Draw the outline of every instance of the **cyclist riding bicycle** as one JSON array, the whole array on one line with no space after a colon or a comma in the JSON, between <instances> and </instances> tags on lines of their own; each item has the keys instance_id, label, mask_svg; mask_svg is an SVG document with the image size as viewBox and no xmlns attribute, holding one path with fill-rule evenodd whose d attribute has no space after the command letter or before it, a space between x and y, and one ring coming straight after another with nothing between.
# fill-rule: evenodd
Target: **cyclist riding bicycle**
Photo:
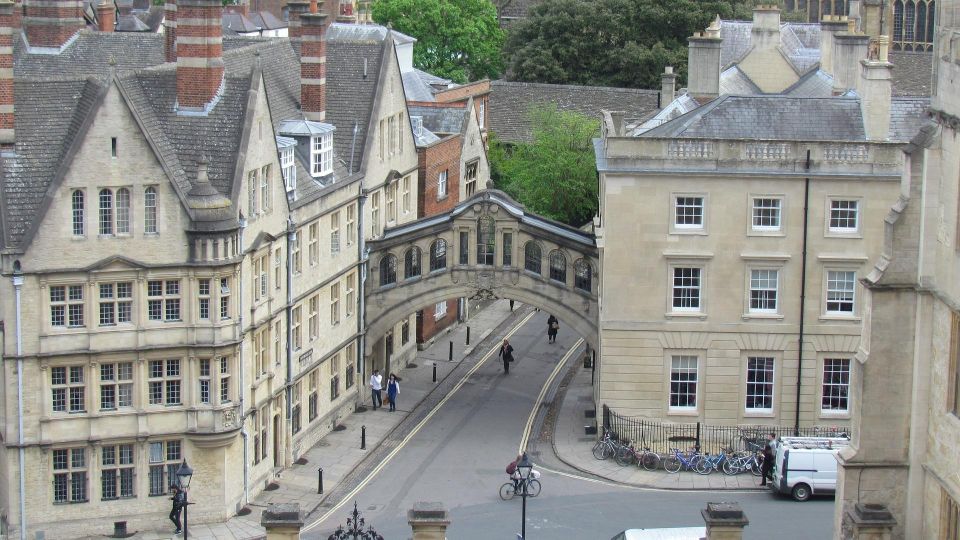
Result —
<instances>
[{"instance_id":1,"label":"cyclist riding bicycle","mask_svg":"<svg viewBox=\"0 0 960 540\"><path fill-rule=\"evenodd\" d=\"M519 490L521 477L520 473L517 466L522 460L522 454L518 454L516 459L508 464L506 468L506 472L511 480L513 481L515 491Z\"/></svg>"}]
</instances>

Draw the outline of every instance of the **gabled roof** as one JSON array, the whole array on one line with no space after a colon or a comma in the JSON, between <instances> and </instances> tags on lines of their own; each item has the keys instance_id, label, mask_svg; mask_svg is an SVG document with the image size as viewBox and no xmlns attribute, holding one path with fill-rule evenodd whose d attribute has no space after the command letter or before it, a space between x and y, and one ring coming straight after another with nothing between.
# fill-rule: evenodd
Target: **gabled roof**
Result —
<instances>
[{"instance_id":1,"label":"gabled roof","mask_svg":"<svg viewBox=\"0 0 960 540\"><path fill-rule=\"evenodd\" d=\"M608 87L595 87L515 82L498 80L492 82L489 100L489 111L490 131L494 132L499 140L511 143L528 142L532 136L530 110L537 105L549 103L556 104L560 110L577 112L593 118L599 118L601 110L612 110L625 111L627 118L637 119L646 117L657 110L659 91Z\"/></svg>"},{"instance_id":2,"label":"gabled roof","mask_svg":"<svg viewBox=\"0 0 960 540\"><path fill-rule=\"evenodd\" d=\"M249 33L254 33L259 31L260 27L243 14L236 12L230 12L222 14L222 29L224 34Z\"/></svg>"},{"instance_id":3,"label":"gabled roof","mask_svg":"<svg viewBox=\"0 0 960 540\"><path fill-rule=\"evenodd\" d=\"M255 11L249 13L248 17L252 23L263 28L265 30L273 30L287 28L288 24L278 18L272 13L268 11Z\"/></svg>"},{"instance_id":4,"label":"gabled roof","mask_svg":"<svg viewBox=\"0 0 960 540\"><path fill-rule=\"evenodd\" d=\"M327 134L334 131L335 127L330 124L302 119L296 119L292 120L281 120L277 132L284 135L309 137Z\"/></svg>"},{"instance_id":5,"label":"gabled roof","mask_svg":"<svg viewBox=\"0 0 960 540\"><path fill-rule=\"evenodd\" d=\"M781 42L780 47L785 57L798 73L803 73L818 64L820 57L819 51L820 29L820 24L796 23L781 23L780 28ZM752 50L752 21L733 21L723 20L721 23L720 36L723 40L721 46L721 67L727 67L742 60Z\"/></svg>"},{"instance_id":6,"label":"gabled roof","mask_svg":"<svg viewBox=\"0 0 960 540\"><path fill-rule=\"evenodd\" d=\"M836 97L830 98L800 98L778 95L753 95L749 96L722 96L695 110L643 133L642 137L703 138L772 140L849 141L865 140L865 135L859 100L851 98Z\"/></svg>"}]
</instances>

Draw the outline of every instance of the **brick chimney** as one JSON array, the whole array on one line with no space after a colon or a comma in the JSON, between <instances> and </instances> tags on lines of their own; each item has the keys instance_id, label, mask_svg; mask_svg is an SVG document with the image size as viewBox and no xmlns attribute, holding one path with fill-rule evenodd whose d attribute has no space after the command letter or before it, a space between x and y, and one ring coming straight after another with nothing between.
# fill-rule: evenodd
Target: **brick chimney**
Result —
<instances>
[{"instance_id":1,"label":"brick chimney","mask_svg":"<svg viewBox=\"0 0 960 540\"><path fill-rule=\"evenodd\" d=\"M97 5L96 9L98 26L98 30L102 32L113 32L115 24L115 8L112 0L104 0Z\"/></svg>"},{"instance_id":2,"label":"brick chimney","mask_svg":"<svg viewBox=\"0 0 960 540\"><path fill-rule=\"evenodd\" d=\"M327 14L327 19L325 23L327 29L328 27L336 21L339 14L340 7L340 0L324 0L323 11Z\"/></svg>"},{"instance_id":3,"label":"brick chimney","mask_svg":"<svg viewBox=\"0 0 960 540\"><path fill-rule=\"evenodd\" d=\"M224 79L224 65L222 55L222 0L178 0L178 22L176 43L177 81L177 101L178 113L207 113L219 98Z\"/></svg>"},{"instance_id":4,"label":"brick chimney","mask_svg":"<svg viewBox=\"0 0 960 540\"><path fill-rule=\"evenodd\" d=\"M15 7L14 3L8 0L0 0L0 148L12 148L15 142L14 93L13 60L13 37L12 26L14 22L14 13Z\"/></svg>"},{"instance_id":5,"label":"brick chimney","mask_svg":"<svg viewBox=\"0 0 960 540\"><path fill-rule=\"evenodd\" d=\"M718 17L702 34L698 32L688 39L688 91L692 97L702 100L713 99L719 95L721 49L722 41L720 35L720 22Z\"/></svg>"},{"instance_id":6,"label":"brick chimney","mask_svg":"<svg viewBox=\"0 0 960 540\"><path fill-rule=\"evenodd\" d=\"M326 13L307 13L300 16L301 26L301 111L306 119L314 121L325 121L325 67L326 61L324 36L328 17Z\"/></svg>"},{"instance_id":7,"label":"brick chimney","mask_svg":"<svg viewBox=\"0 0 960 540\"><path fill-rule=\"evenodd\" d=\"M287 2L288 12L288 37L293 39L301 37L301 21L300 19L302 15L310 12L310 3L305 0L291 0Z\"/></svg>"},{"instance_id":8,"label":"brick chimney","mask_svg":"<svg viewBox=\"0 0 960 540\"><path fill-rule=\"evenodd\" d=\"M70 44L75 37L84 27L84 21L82 15L82 0L27 0L25 14L22 21L26 39L32 52L58 53L66 46Z\"/></svg>"},{"instance_id":9,"label":"brick chimney","mask_svg":"<svg viewBox=\"0 0 960 540\"><path fill-rule=\"evenodd\" d=\"M860 102L865 132L868 139L873 140L886 140L889 135L892 85L892 65L888 60L889 42L889 36L878 36L876 46L868 57L860 61L861 72L857 85L857 91L861 98Z\"/></svg>"},{"instance_id":10,"label":"brick chimney","mask_svg":"<svg viewBox=\"0 0 960 540\"><path fill-rule=\"evenodd\" d=\"M164 24L164 36L165 58L165 62L174 62L177 60L176 49L177 23L177 5L176 0L166 0L164 7L165 13Z\"/></svg>"}]
</instances>

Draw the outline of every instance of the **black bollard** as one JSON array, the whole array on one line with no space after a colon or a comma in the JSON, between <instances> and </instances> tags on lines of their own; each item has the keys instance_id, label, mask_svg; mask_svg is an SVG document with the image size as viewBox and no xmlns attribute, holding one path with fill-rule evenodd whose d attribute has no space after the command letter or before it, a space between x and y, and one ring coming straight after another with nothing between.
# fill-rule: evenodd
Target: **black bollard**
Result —
<instances>
[{"instance_id":1,"label":"black bollard","mask_svg":"<svg viewBox=\"0 0 960 540\"><path fill-rule=\"evenodd\" d=\"M437 366L436 362L433 363L432 378L432 382L435 383L437 382Z\"/></svg>"},{"instance_id":2,"label":"black bollard","mask_svg":"<svg viewBox=\"0 0 960 540\"><path fill-rule=\"evenodd\" d=\"M453 342L451 341L450 340L449 345L448 360L451 361L453 360Z\"/></svg>"},{"instance_id":3,"label":"black bollard","mask_svg":"<svg viewBox=\"0 0 960 540\"><path fill-rule=\"evenodd\" d=\"M469 345L470 343L470 328L468 325L466 328L466 345Z\"/></svg>"},{"instance_id":4,"label":"black bollard","mask_svg":"<svg viewBox=\"0 0 960 540\"><path fill-rule=\"evenodd\" d=\"M317 493L319 494L323 494L323 468L319 466L318 471L318 488Z\"/></svg>"},{"instance_id":5,"label":"black bollard","mask_svg":"<svg viewBox=\"0 0 960 540\"><path fill-rule=\"evenodd\" d=\"M514 300L510 299L512 300L509 300L509 306L511 313L514 309Z\"/></svg>"},{"instance_id":6,"label":"black bollard","mask_svg":"<svg viewBox=\"0 0 960 540\"><path fill-rule=\"evenodd\" d=\"M361 429L361 445L360 449L365 451L366 447L366 428L364 424Z\"/></svg>"}]
</instances>

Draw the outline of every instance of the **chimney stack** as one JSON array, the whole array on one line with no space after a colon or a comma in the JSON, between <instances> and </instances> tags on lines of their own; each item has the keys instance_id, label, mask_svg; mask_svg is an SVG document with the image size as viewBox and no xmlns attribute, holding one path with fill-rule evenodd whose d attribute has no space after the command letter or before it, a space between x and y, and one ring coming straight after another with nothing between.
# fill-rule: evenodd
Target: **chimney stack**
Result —
<instances>
[{"instance_id":1,"label":"chimney stack","mask_svg":"<svg viewBox=\"0 0 960 540\"><path fill-rule=\"evenodd\" d=\"M15 143L14 91L13 46L14 3L8 0L0 0L0 148L12 148Z\"/></svg>"},{"instance_id":2,"label":"chimney stack","mask_svg":"<svg viewBox=\"0 0 960 540\"><path fill-rule=\"evenodd\" d=\"M288 12L288 37L292 39L301 38L301 17L303 14L310 13L310 3L305 0L290 0L287 2Z\"/></svg>"},{"instance_id":3,"label":"chimney stack","mask_svg":"<svg viewBox=\"0 0 960 540\"><path fill-rule=\"evenodd\" d=\"M675 99L676 75L673 70L673 66L666 66L664 72L661 76L661 107L664 107Z\"/></svg>"},{"instance_id":4,"label":"chimney stack","mask_svg":"<svg viewBox=\"0 0 960 540\"><path fill-rule=\"evenodd\" d=\"M834 34L834 43L832 57L832 74L834 78L834 92L840 94L851 88L856 88L860 73L860 61L868 57L869 39L867 35L848 32L838 32ZM843 17L845 24L847 17Z\"/></svg>"},{"instance_id":5,"label":"chimney stack","mask_svg":"<svg viewBox=\"0 0 960 540\"><path fill-rule=\"evenodd\" d=\"M820 68L822 71L833 75L834 71L833 61L835 42L835 36L840 32L846 31L848 24L846 20L830 15L825 15L821 22L820 47Z\"/></svg>"},{"instance_id":6,"label":"chimney stack","mask_svg":"<svg viewBox=\"0 0 960 540\"><path fill-rule=\"evenodd\" d=\"M329 26L335 22L339 14L339 0L324 0L324 4L323 11L325 11L327 18L325 24L325 29L329 29Z\"/></svg>"},{"instance_id":7,"label":"chimney stack","mask_svg":"<svg viewBox=\"0 0 960 540\"><path fill-rule=\"evenodd\" d=\"M97 5L96 9L98 26L98 30L102 32L113 32L115 24L115 8L112 0L104 0Z\"/></svg>"},{"instance_id":8,"label":"chimney stack","mask_svg":"<svg viewBox=\"0 0 960 540\"><path fill-rule=\"evenodd\" d=\"M708 100L718 97L719 93L721 48L722 42L720 35L720 22L718 17L703 33L698 32L688 39L688 91L692 97L702 100Z\"/></svg>"},{"instance_id":9,"label":"chimney stack","mask_svg":"<svg viewBox=\"0 0 960 540\"><path fill-rule=\"evenodd\" d=\"M70 44L79 32L85 25L82 15L82 0L28 0L23 21L25 36L31 52L57 54Z\"/></svg>"},{"instance_id":10,"label":"chimney stack","mask_svg":"<svg viewBox=\"0 0 960 540\"><path fill-rule=\"evenodd\" d=\"M892 81L892 64L888 61L889 41L889 36L878 36L875 53L860 61L861 71L857 86L857 90L860 97L861 109L866 137L871 140L886 140L889 136Z\"/></svg>"},{"instance_id":11,"label":"chimney stack","mask_svg":"<svg viewBox=\"0 0 960 540\"><path fill-rule=\"evenodd\" d=\"M222 0L179 0L177 5L178 11L178 22L176 43L177 81L177 108L180 113L196 113L205 114L214 106L219 98L224 80L224 65L222 55Z\"/></svg>"},{"instance_id":12,"label":"chimney stack","mask_svg":"<svg viewBox=\"0 0 960 540\"><path fill-rule=\"evenodd\" d=\"M757 5L753 10L753 21L751 33L751 43L754 48L758 50L765 50L774 49L780 45L780 11L778 5Z\"/></svg>"},{"instance_id":13,"label":"chimney stack","mask_svg":"<svg viewBox=\"0 0 960 540\"><path fill-rule=\"evenodd\" d=\"M165 62L176 62L177 58L176 51L177 21L177 5L176 0L166 0L164 7L165 15L163 23L164 27L164 36Z\"/></svg>"},{"instance_id":14,"label":"chimney stack","mask_svg":"<svg viewBox=\"0 0 960 540\"><path fill-rule=\"evenodd\" d=\"M319 121L325 121L325 65L326 61L325 48L325 36L327 13L307 13L300 16L301 28L301 110L306 120Z\"/></svg>"}]
</instances>

